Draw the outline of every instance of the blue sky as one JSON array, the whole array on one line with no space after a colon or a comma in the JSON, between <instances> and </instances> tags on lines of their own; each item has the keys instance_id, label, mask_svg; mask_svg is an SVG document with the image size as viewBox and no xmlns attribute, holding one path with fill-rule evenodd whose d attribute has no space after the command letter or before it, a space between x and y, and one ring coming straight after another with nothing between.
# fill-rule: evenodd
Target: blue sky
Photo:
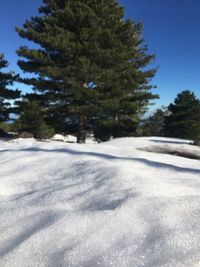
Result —
<instances>
[{"instance_id":1,"label":"blue sky","mask_svg":"<svg viewBox=\"0 0 200 267\"><path fill-rule=\"evenodd\" d=\"M124 6L126 18L130 18L136 21L140 20L143 24L144 28L144 36L145 42L148 46L150 52L155 53L156 57L154 65L159 67L156 77L152 81L158 88L154 91L160 95L160 100L156 101L156 107L162 105L168 105L175 97L177 93L184 89L188 89L194 91L197 96L200 97L200 27L200 0L119 0L120 4ZM0 52L3 52L10 64L9 68L19 73L20 71L17 65L17 56L15 52L20 45L29 44L25 40L20 38L15 31L15 26L22 26L26 19L37 14L37 9L41 4L42 0L2 0L0 3L1 16L0 17ZM25 85L19 88L25 89Z\"/></svg>"}]
</instances>

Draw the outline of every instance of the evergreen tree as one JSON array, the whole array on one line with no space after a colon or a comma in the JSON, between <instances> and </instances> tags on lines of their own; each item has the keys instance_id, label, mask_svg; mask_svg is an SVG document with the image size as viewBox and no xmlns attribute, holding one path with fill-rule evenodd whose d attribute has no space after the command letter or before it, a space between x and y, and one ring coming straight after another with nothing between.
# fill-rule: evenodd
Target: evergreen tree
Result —
<instances>
[{"instance_id":1,"label":"evergreen tree","mask_svg":"<svg viewBox=\"0 0 200 267\"><path fill-rule=\"evenodd\" d=\"M24 111L22 111L20 116L15 123L14 128L19 132L27 132L33 134L34 138L42 139L49 138L53 136L53 130L45 123L44 119L44 115L42 109L38 104L37 102L24 100L21 104L20 108Z\"/></svg>"},{"instance_id":2,"label":"evergreen tree","mask_svg":"<svg viewBox=\"0 0 200 267\"><path fill-rule=\"evenodd\" d=\"M171 103L168 108L169 112L169 116L166 117L165 122L165 132L166 136L181 138L199 140L200 138L200 100L196 98L196 97L193 92L189 91L190 90L185 90L178 94L174 101L174 103Z\"/></svg>"},{"instance_id":3,"label":"evergreen tree","mask_svg":"<svg viewBox=\"0 0 200 267\"><path fill-rule=\"evenodd\" d=\"M141 127L142 135L147 136L164 136L165 134L164 129L164 125L165 117L167 116L168 112L169 111L165 108L164 107L157 109L154 113L154 114L150 116L146 119Z\"/></svg>"},{"instance_id":4,"label":"evergreen tree","mask_svg":"<svg viewBox=\"0 0 200 267\"><path fill-rule=\"evenodd\" d=\"M27 84L33 85L34 93L28 96L31 100L36 99L45 106L48 114L48 122L58 130L67 130L72 129L76 131L78 142L84 142L87 131L100 126L106 122L112 135L117 136L127 135L127 131L132 131L136 128L140 115L145 111L150 100L157 97L150 92L152 88L148 81L156 74L154 69L146 70L148 65L155 56L147 54L147 46L143 46L142 31L141 23L136 24L132 21L123 19L124 15L123 8L114 0L43 0L43 6L39 9L41 16L35 17L25 23L23 28L16 28L20 36L36 43L41 47L37 49L31 49L22 46L17 52L20 57L25 57L17 63L23 70L38 75L34 78L23 80Z\"/></svg>"},{"instance_id":5,"label":"evergreen tree","mask_svg":"<svg viewBox=\"0 0 200 267\"><path fill-rule=\"evenodd\" d=\"M0 122L6 122L9 118L9 113L13 112L12 111L11 105L9 101L15 99L20 96L20 92L17 90L13 90L8 88L8 86L12 86L14 81L16 80L17 76L10 72L9 73L3 72L1 71L2 69L7 67L8 66L8 62L5 59L3 54L0 54Z\"/></svg>"}]
</instances>

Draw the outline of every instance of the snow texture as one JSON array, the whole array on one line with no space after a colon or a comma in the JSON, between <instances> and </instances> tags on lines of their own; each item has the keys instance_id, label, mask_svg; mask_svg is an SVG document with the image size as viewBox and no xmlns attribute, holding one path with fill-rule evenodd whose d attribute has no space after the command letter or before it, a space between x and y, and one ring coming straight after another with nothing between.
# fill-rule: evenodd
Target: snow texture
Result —
<instances>
[{"instance_id":1,"label":"snow texture","mask_svg":"<svg viewBox=\"0 0 200 267\"><path fill-rule=\"evenodd\" d=\"M195 267L200 266L200 161L176 156L142 151L138 149L154 146L161 147L165 146L190 151L199 155L200 148L190 145L188 141L153 137L151 138L123 138L100 144L72 144L52 141L46 142L38 142L34 140L18 140L7 142L0 141L0 267L7 267L95 267L99 266L104 267L112 266L117 267L170 267Z\"/></svg>"},{"instance_id":2,"label":"snow texture","mask_svg":"<svg viewBox=\"0 0 200 267\"><path fill-rule=\"evenodd\" d=\"M69 135L64 136L60 134L56 134L50 139L53 141L59 141L66 142L75 143L77 138L75 136Z\"/></svg>"}]
</instances>

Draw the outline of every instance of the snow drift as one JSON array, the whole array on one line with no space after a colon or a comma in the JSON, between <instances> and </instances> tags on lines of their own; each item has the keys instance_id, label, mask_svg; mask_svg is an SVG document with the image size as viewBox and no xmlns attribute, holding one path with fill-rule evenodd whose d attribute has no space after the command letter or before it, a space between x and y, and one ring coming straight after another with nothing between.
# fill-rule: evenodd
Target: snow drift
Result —
<instances>
[{"instance_id":1,"label":"snow drift","mask_svg":"<svg viewBox=\"0 0 200 267\"><path fill-rule=\"evenodd\" d=\"M37 267L45 266L56 267L91 267L102 266L129 267L184 266L195 267L200 266L200 161L176 156L142 151L137 149L155 146L160 147L167 146L172 148L188 150L199 155L200 148L192 146L183 140L160 138L123 138L100 144L89 144L83 145L54 142L37 142L33 140L18 140L10 142L0 142L0 266Z\"/></svg>"}]
</instances>

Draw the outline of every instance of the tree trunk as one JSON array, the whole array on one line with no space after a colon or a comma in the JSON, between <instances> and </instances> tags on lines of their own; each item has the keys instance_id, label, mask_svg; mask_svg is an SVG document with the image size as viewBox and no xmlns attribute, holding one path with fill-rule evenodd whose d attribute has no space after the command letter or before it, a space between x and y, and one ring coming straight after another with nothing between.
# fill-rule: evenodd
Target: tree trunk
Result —
<instances>
[{"instance_id":1,"label":"tree trunk","mask_svg":"<svg viewBox=\"0 0 200 267\"><path fill-rule=\"evenodd\" d=\"M80 118L78 127L77 142L78 143L85 143L86 137L85 127L83 118Z\"/></svg>"}]
</instances>

